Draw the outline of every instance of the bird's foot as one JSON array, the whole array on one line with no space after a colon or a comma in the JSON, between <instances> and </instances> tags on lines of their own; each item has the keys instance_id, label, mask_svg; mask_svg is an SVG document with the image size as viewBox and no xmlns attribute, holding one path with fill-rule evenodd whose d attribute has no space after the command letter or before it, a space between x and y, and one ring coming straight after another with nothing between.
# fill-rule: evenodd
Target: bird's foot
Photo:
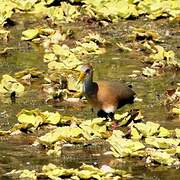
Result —
<instances>
[{"instance_id":1,"label":"bird's foot","mask_svg":"<svg viewBox=\"0 0 180 180\"><path fill-rule=\"evenodd\" d=\"M114 121L112 125L112 130L116 130L119 126L118 122L116 121Z\"/></svg>"}]
</instances>

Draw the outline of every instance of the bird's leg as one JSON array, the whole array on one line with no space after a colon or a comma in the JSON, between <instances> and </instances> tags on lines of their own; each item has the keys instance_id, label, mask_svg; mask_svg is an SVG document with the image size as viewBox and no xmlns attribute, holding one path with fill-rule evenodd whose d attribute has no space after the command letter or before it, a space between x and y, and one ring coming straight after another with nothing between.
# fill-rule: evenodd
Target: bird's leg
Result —
<instances>
[{"instance_id":1,"label":"bird's leg","mask_svg":"<svg viewBox=\"0 0 180 180\"><path fill-rule=\"evenodd\" d=\"M114 114L115 113L111 112L109 114L108 112L108 116L113 122L114 118Z\"/></svg>"}]
</instances>

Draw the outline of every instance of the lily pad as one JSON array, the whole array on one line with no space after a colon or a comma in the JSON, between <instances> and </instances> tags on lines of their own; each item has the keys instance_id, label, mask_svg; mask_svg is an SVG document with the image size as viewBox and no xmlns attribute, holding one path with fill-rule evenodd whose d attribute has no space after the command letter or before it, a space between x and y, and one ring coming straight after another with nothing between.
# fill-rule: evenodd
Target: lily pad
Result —
<instances>
[{"instance_id":1,"label":"lily pad","mask_svg":"<svg viewBox=\"0 0 180 180\"><path fill-rule=\"evenodd\" d=\"M31 170L23 170L20 175L19 178L22 179L27 179L36 180L37 179L36 172L35 170L29 171Z\"/></svg>"},{"instance_id":2,"label":"lily pad","mask_svg":"<svg viewBox=\"0 0 180 180\"><path fill-rule=\"evenodd\" d=\"M170 137L171 134L169 130L163 127L160 127L158 137Z\"/></svg>"},{"instance_id":3,"label":"lily pad","mask_svg":"<svg viewBox=\"0 0 180 180\"><path fill-rule=\"evenodd\" d=\"M40 31L38 30L40 29L30 29L23 31L22 34L23 35L21 39L22 40L31 40L37 37L38 36Z\"/></svg>"},{"instance_id":4,"label":"lily pad","mask_svg":"<svg viewBox=\"0 0 180 180\"><path fill-rule=\"evenodd\" d=\"M3 95L7 94L11 94L12 92L16 92L17 97L18 96L22 95L25 89L23 85L20 83L14 78L9 75L6 74L2 76L2 78L0 86L0 93L5 94Z\"/></svg>"},{"instance_id":5,"label":"lily pad","mask_svg":"<svg viewBox=\"0 0 180 180\"><path fill-rule=\"evenodd\" d=\"M136 128L132 127L131 128L131 139L136 140L140 140L142 138L142 134L139 134L138 130Z\"/></svg>"},{"instance_id":6,"label":"lily pad","mask_svg":"<svg viewBox=\"0 0 180 180\"><path fill-rule=\"evenodd\" d=\"M148 121L148 122L145 123L147 124L143 123L138 123L134 124L134 127L145 137L153 136L154 135L158 133L158 130L160 126L159 124Z\"/></svg>"},{"instance_id":7,"label":"lily pad","mask_svg":"<svg viewBox=\"0 0 180 180\"><path fill-rule=\"evenodd\" d=\"M131 156L132 153L145 148L145 146L141 143L138 141L134 141L130 139L126 139L121 137L122 135L123 134L117 135L118 130L117 132L113 132L112 136L107 140L111 145L111 149L113 153L114 156L117 157L122 157Z\"/></svg>"},{"instance_id":8,"label":"lily pad","mask_svg":"<svg viewBox=\"0 0 180 180\"><path fill-rule=\"evenodd\" d=\"M180 129L178 128L175 129L176 137L179 138L180 138Z\"/></svg>"},{"instance_id":9,"label":"lily pad","mask_svg":"<svg viewBox=\"0 0 180 180\"><path fill-rule=\"evenodd\" d=\"M74 142L83 142L81 141L85 140L83 133L83 130L80 128L79 127L73 128L66 126L65 127L61 127L57 128L50 132L39 138L40 143L46 145L50 145L58 141L62 141L65 142L63 141Z\"/></svg>"},{"instance_id":10,"label":"lily pad","mask_svg":"<svg viewBox=\"0 0 180 180\"><path fill-rule=\"evenodd\" d=\"M149 138L145 138L145 143L151 145L156 148L168 149L169 148L177 146L180 144L180 140L170 138L166 139L164 138L148 137Z\"/></svg>"},{"instance_id":11,"label":"lily pad","mask_svg":"<svg viewBox=\"0 0 180 180\"><path fill-rule=\"evenodd\" d=\"M178 159L174 158L169 154L165 152L159 151L153 150L155 149L151 149L146 152L150 155L150 159L161 164L168 165L170 166L174 164L177 160Z\"/></svg>"},{"instance_id":12,"label":"lily pad","mask_svg":"<svg viewBox=\"0 0 180 180\"><path fill-rule=\"evenodd\" d=\"M31 110L27 110L23 109L22 111L17 114L18 120L20 123L25 124L31 124L36 128L41 125L44 124L49 124L56 125L60 122L61 118L60 114L57 111L56 113L45 111L46 112L42 112L38 109Z\"/></svg>"},{"instance_id":13,"label":"lily pad","mask_svg":"<svg viewBox=\"0 0 180 180\"><path fill-rule=\"evenodd\" d=\"M143 68L143 70L142 74L147 77L152 77L156 75L157 73L158 72L154 69L147 67L145 68Z\"/></svg>"}]
</instances>

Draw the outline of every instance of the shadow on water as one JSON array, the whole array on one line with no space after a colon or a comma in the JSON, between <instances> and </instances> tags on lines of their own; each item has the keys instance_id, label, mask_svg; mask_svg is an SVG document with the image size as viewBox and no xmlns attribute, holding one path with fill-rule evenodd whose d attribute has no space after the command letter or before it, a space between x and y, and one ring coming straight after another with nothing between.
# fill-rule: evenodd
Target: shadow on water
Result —
<instances>
[{"instance_id":1,"label":"shadow on water","mask_svg":"<svg viewBox=\"0 0 180 180\"><path fill-rule=\"evenodd\" d=\"M162 166L152 167L144 167L144 163L137 160L123 159L119 161L112 157L103 154L107 149L107 144L103 142L97 142L89 146L84 147L75 145L63 148L61 157L47 156L43 149L38 150L30 146L33 142L33 138L26 135L21 135L17 138L13 139L1 139L0 144L0 174L4 174L14 169L40 169L44 164L53 163L67 167L77 167L83 163L88 163L100 166L107 163L113 167L124 169L133 174L136 179L175 179L179 179L180 175L179 170ZM124 52L120 52L116 49L109 47L106 54L95 56L90 61L95 67L95 71L94 75L96 80L101 79L105 79L120 80L132 84L133 88L136 92L138 97L143 99L143 102L136 103L132 106L139 109L142 111L146 121L150 120L151 121L157 122L170 129L177 127L180 127L180 121L170 116L165 106L162 105L165 89L171 89L178 82L179 74L174 72L163 73L161 76L148 79L142 77L138 77L134 79L128 76L134 70L140 70L145 65L140 62L139 54L129 54ZM78 117L87 118L95 117L95 113L92 113L89 106L87 106L81 111L71 107L62 107L56 108L45 103L45 99L42 94L40 85L37 83L27 88L25 95L17 100L15 104L12 104L9 98L0 99L1 106L0 113L0 129L8 129L14 125L17 121L16 115L22 108L29 109L40 108L41 110L58 111L63 114L70 115L78 114ZM16 47L7 57L0 57L0 75L6 74L13 74L18 71L30 67L36 67L46 71L46 66L43 62L43 53L39 47L32 48L34 45L24 42L20 42L20 34L15 34L25 29L25 25L20 22L18 32L16 28L12 29L12 32L16 38L12 39L10 46ZM112 38L116 41L123 39L125 41L127 31L130 24L134 23L134 26L140 26L144 23L139 19L138 21L134 22L123 21L115 25L109 32L105 29L97 29L97 31L104 33L107 37ZM162 33L167 29L171 32L172 28L167 26L165 21L161 22L161 25L158 26L158 21L154 22L146 22L145 26L149 27L150 25ZM178 36L176 33L168 42L170 47L177 48L173 43L177 43ZM129 106L118 111L123 113L128 108L133 108ZM0 179L8 179L8 177L3 177ZM74 29L78 29L75 25Z\"/></svg>"}]
</instances>

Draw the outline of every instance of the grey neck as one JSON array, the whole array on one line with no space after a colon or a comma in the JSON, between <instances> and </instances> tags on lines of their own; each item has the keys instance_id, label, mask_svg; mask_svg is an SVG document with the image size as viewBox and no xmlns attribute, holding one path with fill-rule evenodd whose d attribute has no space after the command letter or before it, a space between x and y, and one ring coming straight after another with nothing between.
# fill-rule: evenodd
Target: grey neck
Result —
<instances>
[{"instance_id":1,"label":"grey neck","mask_svg":"<svg viewBox=\"0 0 180 180\"><path fill-rule=\"evenodd\" d=\"M91 96L89 95L93 94L94 90L93 75L92 74L88 74L90 75L86 76L84 83L83 89L85 96Z\"/></svg>"}]
</instances>

